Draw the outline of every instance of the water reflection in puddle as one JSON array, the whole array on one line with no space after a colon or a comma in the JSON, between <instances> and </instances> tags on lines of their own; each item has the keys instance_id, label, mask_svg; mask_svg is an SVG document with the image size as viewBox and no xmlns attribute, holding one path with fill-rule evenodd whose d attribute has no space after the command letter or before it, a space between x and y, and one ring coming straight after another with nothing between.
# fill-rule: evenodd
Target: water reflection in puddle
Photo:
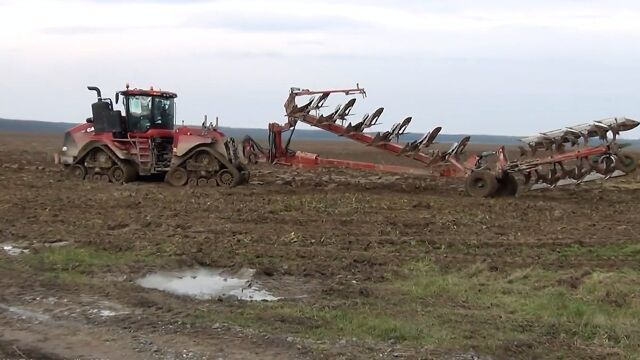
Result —
<instances>
[{"instance_id":1,"label":"water reflection in puddle","mask_svg":"<svg viewBox=\"0 0 640 360\"><path fill-rule=\"evenodd\" d=\"M23 253L28 253L29 251L28 249L24 249L11 244L0 244L0 246L8 255L13 256L17 256Z\"/></svg>"},{"instance_id":2,"label":"water reflection in puddle","mask_svg":"<svg viewBox=\"0 0 640 360\"><path fill-rule=\"evenodd\" d=\"M169 292L174 294L191 296L200 299L208 299L222 297L227 297L236 298L241 300L264 301L272 301L280 299L274 296L268 291L263 289L253 278L255 270L249 269L243 269L237 272L231 273L225 271L221 269L198 268L194 269L181 271L168 271L153 273L146 276L136 281L137 284L143 287L156 289Z\"/></svg>"}]
</instances>

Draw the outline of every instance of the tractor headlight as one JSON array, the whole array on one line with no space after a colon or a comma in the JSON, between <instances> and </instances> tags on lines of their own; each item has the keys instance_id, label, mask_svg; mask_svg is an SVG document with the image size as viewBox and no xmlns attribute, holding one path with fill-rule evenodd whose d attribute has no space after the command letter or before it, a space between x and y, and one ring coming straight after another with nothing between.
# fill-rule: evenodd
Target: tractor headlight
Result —
<instances>
[{"instance_id":1,"label":"tractor headlight","mask_svg":"<svg viewBox=\"0 0 640 360\"><path fill-rule=\"evenodd\" d=\"M65 152L69 149L65 146L62 147L62 152Z\"/></svg>"}]
</instances>

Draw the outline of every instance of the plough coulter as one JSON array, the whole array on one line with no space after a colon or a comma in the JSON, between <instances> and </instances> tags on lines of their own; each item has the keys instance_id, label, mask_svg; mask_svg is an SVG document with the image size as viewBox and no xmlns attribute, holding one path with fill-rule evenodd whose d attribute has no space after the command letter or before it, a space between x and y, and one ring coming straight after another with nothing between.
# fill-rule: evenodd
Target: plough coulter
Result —
<instances>
[{"instance_id":1,"label":"plough coulter","mask_svg":"<svg viewBox=\"0 0 640 360\"><path fill-rule=\"evenodd\" d=\"M367 131L378 124L385 109L381 107L369 114L365 114L359 122L348 121L357 99L353 97L327 114L322 111L330 95L337 94L366 96L366 90L358 86L345 89L313 91L306 89L292 88L284 105L287 120L285 124L269 123L269 146L265 149L248 136L243 141L244 156L251 162L265 161L274 164L302 167L329 166L417 174L433 174L466 177L466 190L470 195L480 197L513 196L517 193L519 185L516 175L521 176L524 185L533 184L532 189L582 183L588 181L625 175L635 170L638 161L630 154L619 152L622 147L616 140L619 133L638 127L639 122L626 118L612 118L553 131L522 139L526 146L521 146L519 160L509 160L504 146L500 146L496 151L485 152L468 156L464 151L471 138L466 135L445 151L431 148L442 128L438 126L417 140L405 143L399 143L400 137L405 134L413 117L408 117L392 126L388 131L380 132ZM316 154L291 150L289 146L298 121L348 139L422 163L423 167L410 167L323 158ZM309 97L303 104L297 104L298 97ZM590 139L598 137L599 144L591 145ZM290 132L285 144L281 135Z\"/></svg>"}]
</instances>

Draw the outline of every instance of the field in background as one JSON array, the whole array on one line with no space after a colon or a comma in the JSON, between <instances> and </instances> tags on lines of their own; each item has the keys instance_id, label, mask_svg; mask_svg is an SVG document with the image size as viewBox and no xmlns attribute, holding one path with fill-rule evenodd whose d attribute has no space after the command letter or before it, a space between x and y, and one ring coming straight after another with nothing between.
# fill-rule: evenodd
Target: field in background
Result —
<instances>
[{"instance_id":1,"label":"field in background","mask_svg":"<svg viewBox=\"0 0 640 360\"><path fill-rule=\"evenodd\" d=\"M58 134L62 133L76 124L72 123L60 123L39 121L23 120L13 120L0 118L0 132L10 133L21 132L44 134ZM449 143L457 141L466 135L471 135L473 143L482 145L491 144L520 145L520 138L516 136L473 134L458 135L445 133L438 136L438 141L445 143ZM344 143L348 140L341 139L328 132L312 128L303 124L295 131L295 139L314 141L320 140L327 141L336 141L340 143ZM268 136L267 125L266 121L264 128L238 128L222 127L220 128L226 135L241 139L248 135L256 139L266 139ZM408 133L402 136L402 141L413 141L418 139L424 135L423 133ZM634 139L626 139L623 141L630 144L635 148L640 148L640 140ZM382 127L371 129L371 131L383 131L388 130ZM522 136L531 134L520 134ZM431 129L424 129L425 132ZM415 128L409 129L415 131Z\"/></svg>"}]
</instances>

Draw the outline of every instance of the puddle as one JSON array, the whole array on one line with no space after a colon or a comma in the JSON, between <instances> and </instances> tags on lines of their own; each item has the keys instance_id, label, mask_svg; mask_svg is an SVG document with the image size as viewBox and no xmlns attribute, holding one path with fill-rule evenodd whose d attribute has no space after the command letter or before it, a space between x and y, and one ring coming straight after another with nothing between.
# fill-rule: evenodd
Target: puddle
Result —
<instances>
[{"instance_id":1,"label":"puddle","mask_svg":"<svg viewBox=\"0 0 640 360\"><path fill-rule=\"evenodd\" d=\"M23 253L28 253L29 251L28 249L24 249L11 244L0 244L2 248L8 255L13 256L17 256Z\"/></svg>"},{"instance_id":2,"label":"puddle","mask_svg":"<svg viewBox=\"0 0 640 360\"><path fill-rule=\"evenodd\" d=\"M164 272L159 272L148 275L136 281L137 284L143 287L156 289L169 292L174 294L191 296L200 299L209 299L221 297L230 297L242 300L257 301L274 301L279 299L266 290L262 289L260 285L252 278L256 270L248 269L243 269L233 274L221 269L198 268L184 271Z\"/></svg>"},{"instance_id":3,"label":"puddle","mask_svg":"<svg viewBox=\"0 0 640 360\"><path fill-rule=\"evenodd\" d=\"M18 256L22 254L30 252L29 247L31 246L22 244L23 245L19 245L8 243L1 243L0 247L7 255L14 256ZM58 241L56 242L47 243L41 244L37 244L37 246L41 246L55 248L66 246L71 243L67 241Z\"/></svg>"},{"instance_id":4,"label":"puddle","mask_svg":"<svg viewBox=\"0 0 640 360\"><path fill-rule=\"evenodd\" d=\"M103 317L108 317L126 314L128 314L128 312L124 311L121 312L112 310L104 309L95 309L91 312Z\"/></svg>"},{"instance_id":5,"label":"puddle","mask_svg":"<svg viewBox=\"0 0 640 360\"><path fill-rule=\"evenodd\" d=\"M109 317L128 314L130 313L129 310L121 305L107 301L101 301L97 303L98 307L90 311L90 313L95 314L101 317Z\"/></svg>"},{"instance_id":6,"label":"puddle","mask_svg":"<svg viewBox=\"0 0 640 360\"><path fill-rule=\"evenodd\" d=\"M45 321L50 319L50 317L44 314L28 310L20 307L10 306L4 304L0 304L0 309L7 311L17 316L17 317L39 321Z\"/></svg>"}]
</instances>

